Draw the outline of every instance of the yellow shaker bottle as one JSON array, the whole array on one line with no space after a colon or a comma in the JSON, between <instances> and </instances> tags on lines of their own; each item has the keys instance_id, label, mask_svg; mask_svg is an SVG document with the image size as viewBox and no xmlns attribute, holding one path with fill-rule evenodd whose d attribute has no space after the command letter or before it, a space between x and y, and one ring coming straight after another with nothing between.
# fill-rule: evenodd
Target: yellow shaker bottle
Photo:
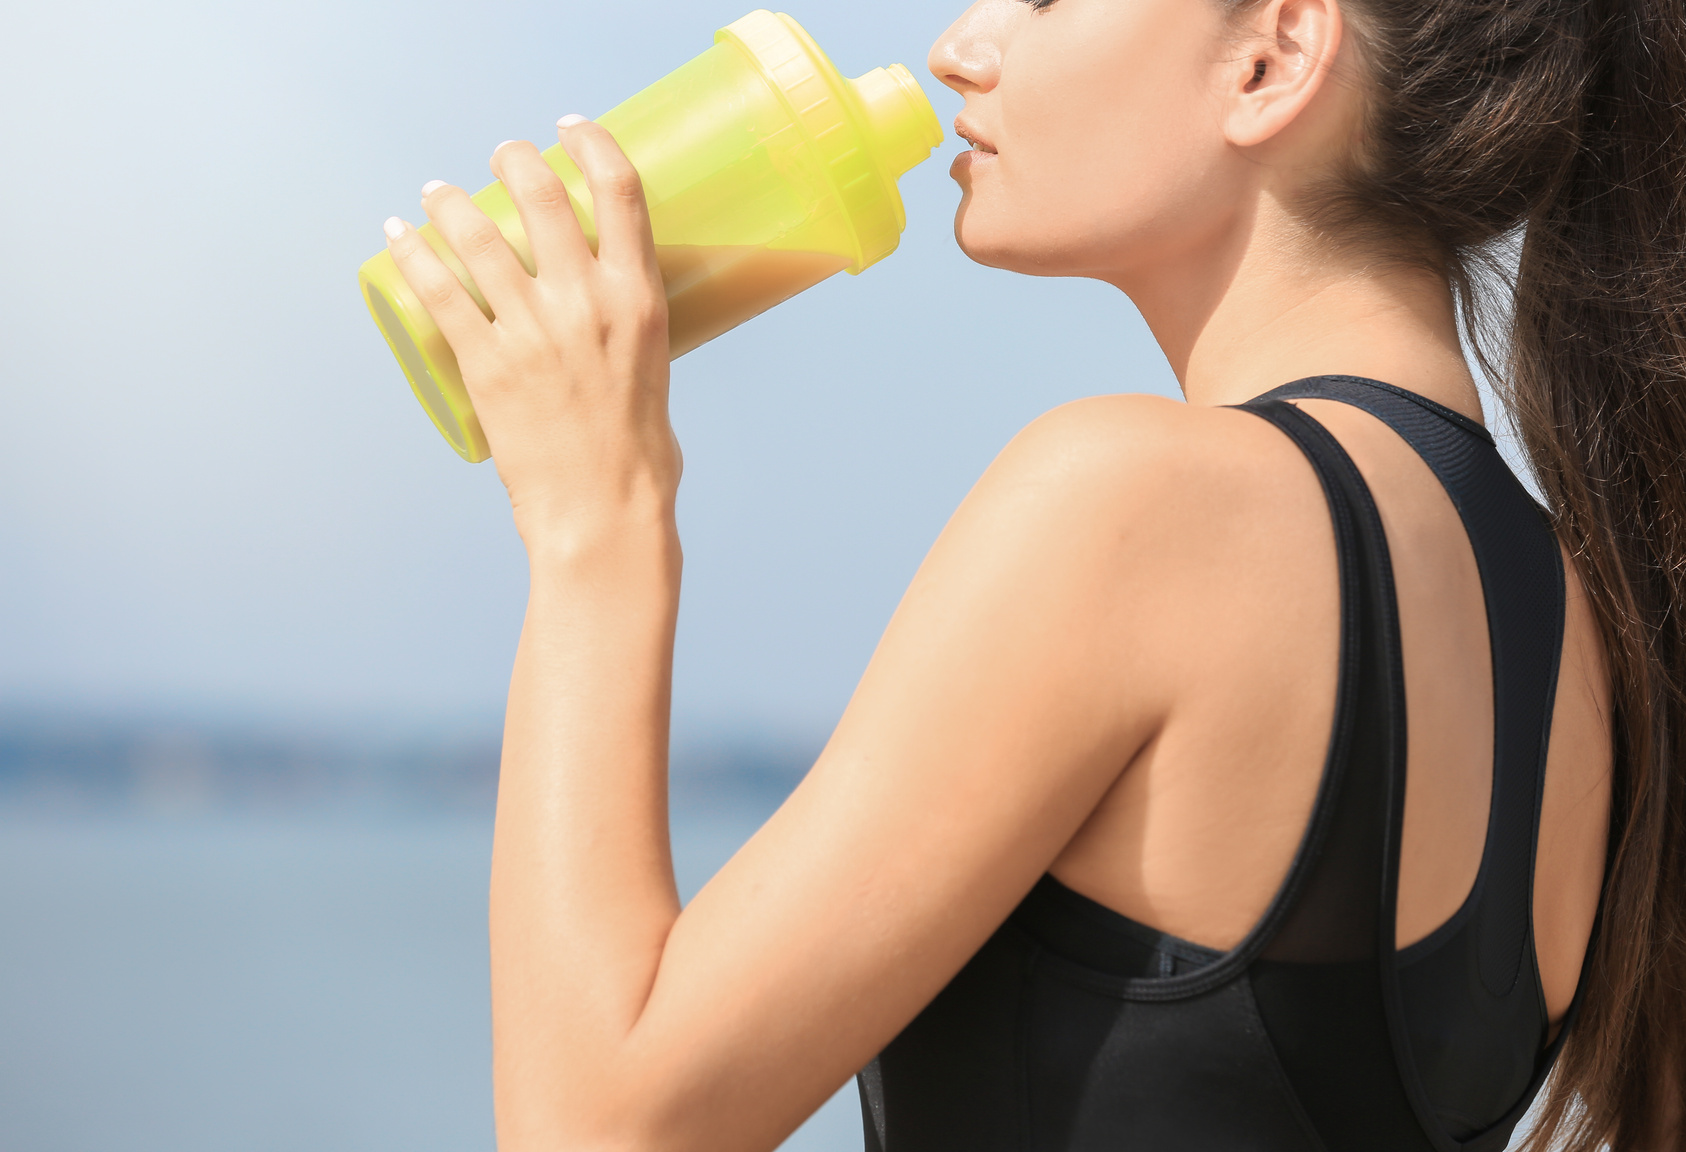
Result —
<instances>
[{"instance_id":1,"label":"yellow shaker bottle","mask_svg":"<svg viewBox=\"0 0 1686 1152\"><path fill-rule=\"evenodd\" d=\"M927 157L944 138L935 113L908 69L898 64L848 81L790 16L758 10L717 33L715 47L599 118L638 169L643 180L670 308L670 347L676 358L842 270L857 274L894 251L906 222L896 180ZM456 452L473 463L489 458L487 445L447 343L386 252L364 263L359 276L365 300L422 404ZM500 182L473 196L533 272L533 261L515 209ZM588 238L595 244L592 201L582 176L559 145L543 153L566 187ZM467 272L430 225L419 230L468 288L489 318L492 313Z\"/></svg>"}]
</instances>

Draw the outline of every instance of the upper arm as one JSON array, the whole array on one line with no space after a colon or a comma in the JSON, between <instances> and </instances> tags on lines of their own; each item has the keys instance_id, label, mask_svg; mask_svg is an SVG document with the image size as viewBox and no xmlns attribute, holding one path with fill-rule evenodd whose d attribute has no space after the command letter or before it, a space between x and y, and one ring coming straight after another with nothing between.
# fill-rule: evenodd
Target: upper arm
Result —
<instances>
[{"instance_id":1,"label":"upper arm","mask_svg":"<svg viewBox=\"0 0 1686 1152\"><path fill-rule=\"evenodd\" d=\"M1184 429L1187 408L1147 397L1112 397L1068 406L1036 422L1002 454L953 517L905 595L837 730L812 772L783 807L682 913L669 939L651 997L634 1033L632 1065L615 1072L647 1123L680 1122L729 1146L772 1145L885 1045L958 971L1048 867L1162 720L1171 691L1157 671L1152 622L1177 557L1164 510L1197 460Z\"/></svg>"}]
</instances>

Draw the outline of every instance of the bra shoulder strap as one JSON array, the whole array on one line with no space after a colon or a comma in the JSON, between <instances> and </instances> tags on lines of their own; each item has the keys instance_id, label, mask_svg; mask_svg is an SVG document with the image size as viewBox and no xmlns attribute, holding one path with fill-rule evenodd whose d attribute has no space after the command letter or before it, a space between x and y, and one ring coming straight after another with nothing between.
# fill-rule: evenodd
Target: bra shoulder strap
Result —
<instances>
[{"instance_id":1,"label":"bra shoulder strap","mask_svg":"<svg viewBox=\"0 0 1686 1152\"><path fill-rule=\"evenodd\" d=\"M1429 399L1386 384L1354 377L1326 376L1299 381L1275 390L1259 400L1328 399L1356 406L1386 423L1422 457L1447 491L1463 522L1480 572L1488 622L1494 685L1494 774L1492 808L1479 883L1485 896L1478 911L1478 966L1483 986L1494 997L1506 997L1524 975L1533 978L1531 920L1533 876L1548 743L1564 631L1565 583L1561 554L1548 518L1502 459L1490 434L1477 423Z\"/></svg>"},{"instance_id":2,"label":"bra shoulder strap","mask_svg":"<svg viewBox=\"0 0 1686 1152\"><path fill-rule=\"evenodd\" d=\"M1342 582L1342 667L1334 744L1306 843L1306 867L1294 866L1292 901L1252 974L1256 1001L1289 1077L1330 1145L1393 1152L1430 1146L1438 1152L1501 1152L1554 1063L1570 1023L1537 1062L1532 1082L1505 1118L1462 1144L1445 1131L1418 1073L1407 1031L1394 935L1406 775L1407 708L1393 576L1384 528L1368 487L1337 439L1292 399L1330 399L1354 405L1384 421L1414 448L1439 478L1462 518L1478 564L1487 610L1495 689L1494 791L1481 871L1469 904L1471 990L1514 1005L1526 1001L1544 1040L1545 1024L1531 929L1533 867L1548 734L1563 630L1564 589L1560 555L1546 516L1519 484L1480 425L1411 392L1352 377L1320 377L1291 384L1241 406L1276 425L1296 442L1319 475L1333 515ZM1338 972L1343 983L1335 996L1328 981Z\"/></svg>"},{"instance_id":3,"label":"bra shoulder strap","mask_svg":"<svg viewBox=\"0 0 1686 1152\"><path fill-rule=\"evenodd\" d=\"M1327 1148L1377 1152L1455 1152L1432 1139L1408 1084L1390 1002L1398 857L1394 847L1402 811L1406 744L1405 694L1392 566L1381 518L1362 476L1339 442L1310 415L1281 400L1262 398L1240 407L1275 425L1299 447L1321 483L1331 516L1340 586L1340 659L1333 729L1324 775L1304 841L1281 897L1282 911L1249 974L1254 1000L1285 1074Z\"/></svg>"}]
</instances>

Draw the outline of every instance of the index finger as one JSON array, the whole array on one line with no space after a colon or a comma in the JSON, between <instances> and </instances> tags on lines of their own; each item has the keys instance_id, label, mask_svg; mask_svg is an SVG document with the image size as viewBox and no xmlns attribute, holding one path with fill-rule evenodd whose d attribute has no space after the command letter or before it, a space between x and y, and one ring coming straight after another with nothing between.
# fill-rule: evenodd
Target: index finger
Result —
<instances>
[{"instance_id":1,"label":"index finger","mask_svg":"<svg viewBox=\"0 0 1686 1152\"><path fill-rule=\"evenodd\" d=\"M384 225L390 253L397 267L452 348L459 355L490 331L490 322L463 284L416 228L398 217L392 217Z\"/></svg>"},{"instance_id":2,"label":"index finger","mask_svg":"<svg viewBox=\"0 0 1686 1152\"><path fill-rule=\"evenodd\" d=\"M659 280L660 275L645 194L640 175L610 133L591 121L566 116L558 125L561 144L585 178L594 202L600 263L635 268Z\"/></svg>"}]
</instances>

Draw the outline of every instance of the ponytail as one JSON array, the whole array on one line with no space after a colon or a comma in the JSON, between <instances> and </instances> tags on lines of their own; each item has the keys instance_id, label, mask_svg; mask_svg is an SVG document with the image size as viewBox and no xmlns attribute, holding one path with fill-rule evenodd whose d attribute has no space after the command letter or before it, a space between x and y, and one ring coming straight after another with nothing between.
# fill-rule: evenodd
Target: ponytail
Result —
<instances>
[{"instance_id":1,"label":"ponytail","mask_svg":"<svg viewBox=\"0 0 1686 1152\"><path fill-rule=\"evenodd\" d=\"M1577 149L1566 169L1529 215L1516 286L1506 388L1513 415L1565 544L1575 559L1604 636L1614 698L1613 816L1601 929L1591 952L1583 1010L1543 1105L1535 1147L1645 1152L1686 1149L1681 1107L1686 1075L1686 6L1678 0L1608 0L1593 7Z\"/></svg>"}]
</instances>

